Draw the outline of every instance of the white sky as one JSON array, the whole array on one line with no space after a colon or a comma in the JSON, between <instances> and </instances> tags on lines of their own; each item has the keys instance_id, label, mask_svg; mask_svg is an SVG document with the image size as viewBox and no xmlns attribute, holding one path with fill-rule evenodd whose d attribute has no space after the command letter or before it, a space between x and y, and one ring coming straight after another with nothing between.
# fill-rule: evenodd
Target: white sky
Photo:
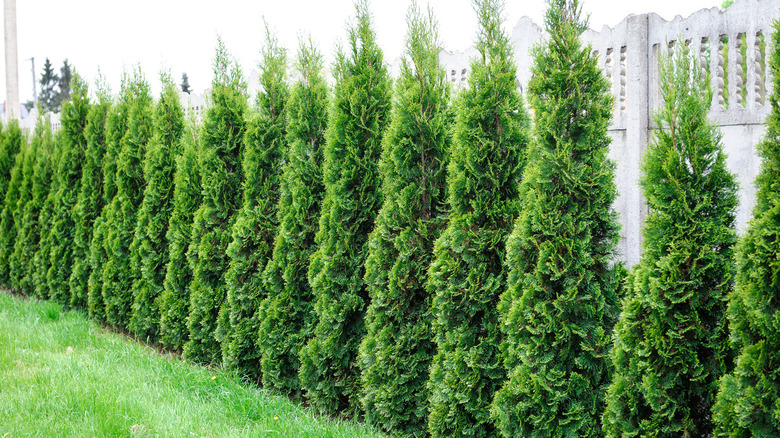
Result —
<instances>
[{"instance_id":1,"label":"white sky","mask_svg":"<svg viewBox=\"0 0 780 438\"><path fill-rule=\"evenodd\" d=\"M346 24L354 15L353 0L209 0L139 0L127 1L105 0L16 0L21 103L32 98L32 78L30 58L35 57L36 78L39 78L44 59L49 56L57 72L65 57L92 86L100 66L114 93L118 91L122 70L140 64L156 95L159 91L159 70L169 69L175 81L180 82L182 72L187 72L192 89L199 92L209 87L217 34L221 35L231 54L237 58L246 74L256 68L264 39L262 17L266 18L283 45L293 54L297 51L299 35L312 35L329 63L337 41L345 41ZM676 15L687 16L698 9L720 6L720 0L582 0L584 13L590 14L590 27L600 30L603 25L614 26L631 13L655 12L670 21ZM476 33L476 18L469 0L428 0L440 25L440 39L447 50L463 50L470 46ZM400 56L406 31L405 16L411 0L372 0L371 5L374 27L387 62ZM508 31L522 16L528 16L541 25L546 4L544 0L507 0L505 25ZM0 75L5 76L4 58L0 56ZM5 79L0 82L0 97L5 95ZM426 0L417 0L425 8Z\"/></svg>"}]
</instances>

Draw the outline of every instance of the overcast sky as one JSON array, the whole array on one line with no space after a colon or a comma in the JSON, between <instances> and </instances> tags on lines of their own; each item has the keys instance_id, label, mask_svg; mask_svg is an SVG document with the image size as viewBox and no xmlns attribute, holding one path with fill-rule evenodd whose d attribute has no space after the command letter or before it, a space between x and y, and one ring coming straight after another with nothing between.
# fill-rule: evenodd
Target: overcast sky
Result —
<instances>
[{"instance_id":1,"label":"overcast sky","mask_svg":"<svg viewBox=\"0 0 780 438\"><path fill-rule=\"evenodd\" d=\"M41 68L46 57L50 58L57 71L65 58L93 85L99 66L115 93L118 89L122 70L140 64L156 95L159 89L159 70L168 68L176 81L186 72L193 89L199 92L209 87L217 34L223 38L231 54L237 58L245 73L256 68L264 39L262 17L266 19L282 43L293 55L297 49L299 35L311 35L330 62L336 42L345 40L346 24L354 15L353 0L222 0L218 1L140 0L127 1L103 0L17 0L18 47L21 103L32 98L31 56L35 58L36 78L40 77ZM614 26L631 13L655 12L670 21L676 15L687 16L698 9L720 6L720 0L582 0L584 12L590 15L590 27L598 29L605 25ZM471 45L476 31L476 18L469 0L429 0L430 5L439 21L441 40L446 50L463 50ZM405 16L411 0L372 0L370 5L375 30L388 62L400 56L406 29ZM524 15L541 24L546 5L544 0L508 0L505 12L507 31ZM0 95L5 96L5 80L0 85ZM425 8L426 1L418 1ZM0 74L6 72L3 64Z\"/></svg>"}]
</instances>

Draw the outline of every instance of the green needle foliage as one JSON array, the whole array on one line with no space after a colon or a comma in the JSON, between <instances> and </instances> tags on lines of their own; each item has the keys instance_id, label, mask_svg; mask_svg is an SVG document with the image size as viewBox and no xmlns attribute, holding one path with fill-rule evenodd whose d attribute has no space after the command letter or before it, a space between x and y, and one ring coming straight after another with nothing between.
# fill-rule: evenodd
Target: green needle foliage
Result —
<instances>
[{"instance_id":1,"label":"green needle foliage","mask_svg":"<svg viewBox=\"0 0 780 438\"><path fill-rule=\"evenodd\" d=\"M19 205L24 177L23 170L29 150L26 139L16 120L12 119L0 137L1 147L4 154L14 155L14 164L11 171L8 184L0 211L0 283L8 287L15 287L12 281L11 262L11 257L16 241L20 216Z\"/></svg>"},{"instance_id":2,"label":"green needle foliage","mask_svg":"<svg viewBox=\"0 0 780 438\"><path fill-rule=\"evenodd\" d=\"M349 30L349 48L346 53L341 49L334 66L335 88L333 105L330 115L323 174L326 193L323 201L316 241L318 248L312 256L308 274L315 300L314 306L317 322L312 337L302 349L300 376L306 395L314 407L323 412L334 413L339 411L357 414L360 408L360 380L357 360L359 344L365 333L364 316L368 295L363 278L363 267L367 254L367 241L381 203L380 179L377 165L381 151L381 139L389 119L391 82L371 24L367 1L358 1L356 5L356 23Z\"/></svg>"},{"instance_id":3,"label":"green needle foliage","mask_svg":"<svg viewBox=\"0 0 780 438\"><path fill-rule=\"evenodd\" d=\"M763 164L756 181L757 197L751 222L736 248L736 270L735 288L729 297L728 314L733 345L737 352L736 367L721 380L714 409L715 437L767 437L780 436L780 411L777 404L780 399L780 334L777 323L778 319L777 303L780 296L780 48L780 22L775 22L771 45L773 49L769 63L774 83L770 103L772 110L767 119L767 133L757 148Z\"/></svg>"},{"instance_id":4,"label":"green needle foliage","mask_svg":"<svg viewBox=\"0 0 780 438\"><path fill-rule=\"evenodd\" d=\"M30 279L31 285L30 293L37 298L49 299L49 290L46 277L51 261L51 224L54 207L54 196L52 192L56 193L58 185L57 171L61 153L61 131L56 131L52 137L51 159L46 163L48 165L46 170L48 175L42 173L41 177L48 177L42 182L39 192L42 200L37 222L38 243L35 247L35 253L33 259L33 266Z\"/></svg>"},{"instance_id":5,"label":"green needle foliage","mask_svg":"<svg viewBox=\"0 0 780 438\"><path fill-rule=\"evenodd\" d=\"M230 262L225 278L227 285L227 297L219 329L224 337L222 344L224 364L255 380L261 376L258 340L259 318L258 312L261 302L266 296L262 283L262 273L271 257L278 223L277 214L282 158L286 148L286 105L289 93L286 78L287 63L285 50L281 48L266 25L266 44L261 65L260 82L262 90L257 97L257 113L248 116L246 136L244 140L243 169L245 178L243 182L243 202L232 230L232 241L227 249Z\"/></svg>"},{"instance_id":6,"label":"green needle foliage","mask_svg":"<svg viewBox=\"0 0 780 438\"><path fill-rule=\"evenodd\" d=\"M88 282L90 271L90 248L95 222L105 206L103 194L103 160L106 153L106 138L105 125L111 102L110 97L110 92L105 84L98 83L97 102L92 104L88 112L84 135L86 139L86 149L77 201L73 209L75 228L73 243L73 263L71 275L69 280L70 292L70 305L74 307L80 307L87 308Z\"/></svg>"},{"instance_id":7,"label":"green needle foliage","mask_svg":"<svg viewBox=\"0 0 780 438\"><path fill-rule=\"evenodd\" d=\"M33 140L26 144L24 148L24 157L22 165L21 183L18 198L12 216L14 227L14 241L9 253L9 267L10 279L9 286L17 291L21 290L21 281L28 273L34 253L23 251L27 232L25 228L25 213L27 205L32 200L33 190L34 171L38 154L40 150L40 143L33 133ZM42 123L40 118L37 122ZM34 132L38 132L36 127Z\"/></svg>"},{"instance_id":8,"label":"green needle foliage","mask_svg":"<svg viewBox=\"0 0 780 438\"><path fill-rule=\"evenodd\" d=\"M28 295L33 294L35 289L34 280L37 266L36 251L39 246L42 230L38 222L44 202L48 194L52 176L52 156L54 152L55 146L51 125L48 117L39 116L32 135L29 148L34 160L32 174L29 200L25 203L12 259L11 269L19 276L17 288L23 293Z\"/></svg>"},{"instance_id":9,"label":"green needle foliage","mask_svg":"<svg viewBox=\"0 0 780 438\"><path fill-rule=\"evenodd\" d=\"M106 248L105 241L108 231L114 219L115 211L111 206L117 193L117 161L121 148L121 142L128 129L129 111L133 93L129 76L125 74L122 79L120 93L115 102L110 108L106 117L105 130L106 151L102 163L103 180L102 185L102 202L104 206L93 225L93 234L90 242L89 253L89 274L87 284L87 308L90 316L99 320L106 320L106 308L102 293L103 287L103 267L108 263L109 253Z\"/></svg>"},{"instance_id":10,"label":"green needle foliage","mask_svg":"<svg viewBox=\"0 0 780 438\"><path fill-rule=\"evenodd\" d=\"M458 436L496 436L496 431L490 420L489 406L495 391L499 389L506 377L499 349L500 341L499 316L496 306L500 295L506 288L506 270L504 262L506 240L520 211L518 194L519 182L524 166L530 121L516 86L516 71L513 52L508 36L500 29L504 2L500 0L475 0L474 5L480 25L476 47L480 55L472 60L468 86L459 97L447 179L450 211L448 226L435 243L427 288L432 297L432 327L436 348L428 384L430 408L429 429L433 437Z\"/></svg>"},{"instance_id":11,"label":"green needle foliage","mask_svg":"<svg viewBox=\"0 0 780 438\"><path fill-rule=\"evenodd\" d=\"M74 239L76 228L73 212L78 196L87 145L85 130L90 105L88 95L87 84L76 73L72 79L71 100L64 102L61 114L61 154L56 173L58 191L49 193L54 199L50 235L50 265L46 276L51 298L65 305L70 303L70 289L69 282L73 261Z\"/></svg>"},{"instance_id":12,"label":"green needle foliage","mask_svg":"<svg viewBox=\"0 0 780 438\"><path fill-rule=\"evenodd\" d=\"M493 415L503 436L552 437L602 437L599 420L604 408L603 392L610 378L611 363L608 356L612 327L617 316L619 271L614 264L619 225L612 206L617 193L614 181L614 163L608 158L609 136L612 102L608 83L589 47L581 44L580 35L588 26L581 19L581 8L577 0L550 0L545 22L550 41L535 48L529 92L535 116L535 142L529 152L520 192L523 208L507 244L508 282L499 307L503 335L502 352L509 379L495 396Z\"/></svg>"},{"instance_id":13,"label":"green needle foliage","mask_svg":"<svg viewBox=\"0 0 780 438\"><path fill-rule=\"evenodd\" d=\"M179 98L179 92L169 73L162 73L161 78L163 90L154 112L154 134L148 145L143 164L145 183L142 202L138 212L133 242L130 246L131 270L133 274L132 292L133 300L129 329L139 337L154 340L158 339L160 318L158 298L163 290L165 271L168 260L168 244L166 240L167 231L173 206L175 159L180 154L181 140L184 130L184 114Z\"/></svg>"},{"instance_id":14,"label":"green needle foliage","mask_svg":"<svg viewBox=\"0 0 780 438\"><path fill-rule=\"evenodd\" d=\"M168 247L168 262L165 267L164 288L160 296L159 310L160 314L160 339L163 345L175 351L181 351L189 337L186 322L190 306L189 286L192 280L192 272L187 259L187 251L190 246L194 213L201 204L201 190L200 173L198 165L198 131L193 122L188 125L183 140L182 153L176 160L176 168L174 177L173 208L166 236Z\"/></svg>"},{"instance_id":15,"label":"green needle foliage","mask_svg":"<svg viewBox=\"0 0 780 438\"><path fill-rule=\"evenodd\" d=\"M301 389L298 374L300 366L299 353L306 340L310 337L315 323L312 305L313 296L307 277L309 258L316 248L314 240L317 229L321 203L325 192L322 173L327 118L328 88L323 76L322 57L311 41L307 43L301 42L296 65L300 78L292 87L287 107L287 151L280 187L278 214L279 225L272 254L263 274L264 288L268 296L262 305L259 342L263 386L299 398Z\"/></svg>"},{"instance_id":16,"label":"green needle foliage","mask_svg":"<svg viewBox=\"0 0 780 438\"><path fill-rule=\"evenodd\" d=\"M247 105L247 93L240 69L236 63L231 61L223 42L219 39L214 68L215 76L212 83L211 102L204 117L200 139L199 164L203 197L202 203L194 215L191 244L188 255L193 274L190 290L191 305L188 321L189 339L184 348L184 356L189 359L204 362L219 362L221 358L221 340L217 333L217 318L226 296L226 287L224 276L229 264L227 249L232 237L231 231L241 204L241 195L243 142L246 129L244 117Z\"/></svg>"},{"instance_id":17,"label":"green needle foliage","mask_svg":"<svg viewBox=\"0 0 780 438\"><path fill-rule=\"evenodd\" d=\"M401 75L396 83L392 120L384 138L382 160L380 164L384 200L370 237L365 277L370 299L365 319L367 333L360 346L363 392L362 403L368 420L389 432L403 436L423 436L427 434L428 401L426 386L430 362L435 350L431 332L430 309L431 299L425 288L427 273L433 254L433 246L446 224L448 209L446 193L446 171L449 155L452 117L448 106L450 90L444 70L438 63L440 48L436 21L430 9L425 17L414 2L407 15L406 57L401 65Z\"/></svg>"},{"instance_id":18,"label":"green needle foliage","mask_svg":"<svg viewBox=\"0 0 780 438\"><path fill-rule=\"evenodd\" d=\"M127 130L120 141L120 150L116 160L116 194L109 205L105 230L102 237L107 259L102 269L102 295L105 305L107 322L118 328L128 328L133 300L132 287L135 277L130 264L130 249L137 219L137 213L141 206L145 181L143 171L143 162L148 143L153 133L153 108L149 85L141 72L137 68L129 85L130 97L128 108Z\"/></svg>"},{"instance_id":19,"label":"green needle foliage","mask_svg":"<svg viewBox=\"0 0 780 438\"><path fill-rule=\"evenodd\" d=\"M725 321L726 299L732 285L732 257L736 234L734 228L737 186L731 173L727 170L719 130L707 118L712 92L695 56L689 52L687 45L679 44L672 56L661 60L661 90L663 104L656 116L658 130L644 157L641 184L650 210L643 229L643 256L629 278L629 287L615 331L612 355L615 367L613 380L606 395L607 408L602 419L607 437L651 436L658 437L709 437L713 429L711 409L715 398L717 381L725 372L730 362Z\"/></svg>"}]
</instances>

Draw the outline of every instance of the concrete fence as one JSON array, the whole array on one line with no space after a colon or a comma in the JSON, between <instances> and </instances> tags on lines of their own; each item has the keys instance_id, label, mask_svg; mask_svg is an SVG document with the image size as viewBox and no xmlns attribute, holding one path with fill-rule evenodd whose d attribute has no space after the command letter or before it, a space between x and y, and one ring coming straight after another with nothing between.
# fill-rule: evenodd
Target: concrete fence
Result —
<instances>
[{"instance_id":1,"label":"concrete fence","mask_svg":"<svg viewBox=\"0 0 780 438\"><path fill-rule=\"evenodd\" d=\"M613 28L605 26L601 31L587 30L583 36L598 56L605 75L610 79L614 96L613 121L610 130L612 141L610 155L617 165L616 180L619 194L615 207L621 217L622 227L619 248L622 257L630 266L638 262L641 252L641 227L648 210L638 183L642 157L655 125L652 119L653 110L660 105L658 56L668 47L685 43L701 58L702 68L709 71L714 95L709 116L721 129L729 167L737 176L740 185L737 224L741 230L749 220L755 197L754 181L761 165L754 148L765 132L765 119L770 110L767 99L771 86L767 66L773 20L780 15L780 0L738 0L725 11L715 8L701 10L685 18L678 16L670 22L655 14L631 15ZM512 30L518 69L518 87L525 89L530 79L531 47L544 41L547 36L538 24L524 16ZM460 53L443 52L440 58L455 88L465 86L469 68L469 60L476 52L472 48Z\"/></svg>"}]
</instances>

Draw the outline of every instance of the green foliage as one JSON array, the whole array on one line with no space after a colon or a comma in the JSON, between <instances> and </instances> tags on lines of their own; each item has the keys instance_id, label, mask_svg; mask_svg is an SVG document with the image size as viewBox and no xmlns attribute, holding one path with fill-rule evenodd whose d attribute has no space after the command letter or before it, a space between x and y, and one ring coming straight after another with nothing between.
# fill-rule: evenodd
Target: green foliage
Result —
<instances>
[{"instance_id":1,"label":"green foliage","mask_svg":"<svg viewBox=\"0 0 780 438\"><path fill-rule=\"evenodd\" d=\"M174 177L173 207L166 235L168 262L165 267L164 288L159 298L160 326L160 339L163 345L176 351L181 351L189 337L186 322L190 307L189 286L192 280L192 271L186 256L191 240L193 217L201 202L201 192L200 173L198 165L198 146L197 129L192 122L187 128L187 132L182 139L182 153L176 160L176 167Z\"/></svg>"},{"instance_id":2,"label":"green foliage","mask_svg":"<svg viewBox=\"0 0 780 438\"><path fill-rule=\"evenodd\" d=\"M725 302L732 285L732 254L736 236L734 228L737 187L732 174L727 170L719 131L706 117L712 97L709 82L703 78L697 61L685 45L678 45L675 54L661 61L661 90L663 104L656 116L658 130L644 157L641 184L650 209L643 230L643 255L629 280L629 287L615 331L612 355L615 367L613 382L607 392L607 406L603 419L607 437L649 436L668 437L706 437L712 434L712 408L718 379L725 373L730 361L726 333Z\"/></svg>"},{"instance_id":3,"label":"green foliage","mask_svg":"<svg viewBox=\"0 0 780 438\"><path fill-rule=\"evenodd\" d=\"M60 143L61 147L60 158L56 169L57 189L48 195L53 198L53 205L50 234L50 260L46 278L48 284L50 297L64 305L70 304L69 280L73 261L73 254L75 227L73 212L74 206L77 200L87 144L85 134L85 129L90 105L88 95L87 85L77 74L73 79L73 92L70 100L64 103L61 114Z\"/></svg>"},{"instance_id":4,"label":"green foliage","mask_svg":"<svg viewBox=\"0 0 780 438\"><path fill-rule=\"evenodd\" d=\"M778 314L776 305L780 292L780 75L780 49L780 23L775 22L771 39L773 48L769 63L773 79L774 90L769 99L772 110L766 120L767 132L756 150L762 159L761 170L756 180L757 194L752 220L736 248L736 275L734 291L729 295L728 308L732 345L737 353L736 366L721 379L713 412L716 426L715 437L763 437L780 436L780 412L777 407L780 396L780 334L777 329Z\"/></svg>"},{"instance_id":5,"label":"green foliage","mask_svg":"<svg viewBox=\"0 0 780 438\"><path fill-rule=\"evenodd\" d=\"M27 227L27 209L33 196L34 180L34 173L38 156L41 151L41 143L37 137L38 129L36 125L32 139L25 147L22 165L21 181L18 198L12 215L15 236L13 245L10 249L9 258L10 287L24 293L28 292L29 285L25 284L26 288L22 289L22 279L28 276L34 252L27 249L27 235L29 231ZM38 118L37 122L43 124L42 120Z\"/></svg>"},{"instance_id":6,"label":"green foliage","mask_svg":"<svg viewBox=\"0 0 780 438\"><path fill-rule=\"evenodd\" d=\"M432 296L432 327L436 348L428 384L430 408L429 428L432 436L493 436L497 433L489 418L489 405L494 393L504 381L505 373L499 351L500 337L496 304L501 293L505 290L506 270L504 266L505 242L519 213L518 184L525 162L525 152L528 141L529 119L516 86L516 69L509 37L501 30L501 17L504 4L502 0L476 0L474 4L480 25L476 47L479 54L472 62L467 89L461 92L457 106L456 122L447 178L450 212L448 225L436 242L426 288Z\"/></svg>"},{"instance_id":7,"label":"green foliage","mask_svg":"<svg viewBox=\"0 0 780 438\"><path fill-rule=\"evenodd\" d=\"M322 205L318 231L316 236L317 250L311 257L308 275L315 299L314 307L317 323L312 337L302 349L300 375L302 385L311 404L320 411L332 413L343 410L356 415L360 406L360 384L357 360L359 344L365 333L364 316L368 295L363 278L363 267L367 254L367 241L381 203L380 179L377 165L381 151L381 139L389 119L390 105L390 79L371 24L367 1L359 1L356 5L356 22L349 30L349 48L347 52L340 51L333 69L336 82L325 147L324 182L326 192Z\"/></svg>"},{"instance_id":8,"label":"green foliage","mask_svg":"<svg viewBox=\"0 0 780 438\"><path fill-rule=\"evenodd\" d=\"M143 161L149 141L153 132L153 106L149 86L140 70L136 70L129 86L130 99L128 103L127 130L119 142L120 148L119 153L116 157L116 194L109 205L104 229L101 237L107 258L102 268L102 296L105 308L107 322L119 328L128 328L132 307L132 287L135 277L130 265L130 247L135 229L137 213L143 200L143 191L145 182L143 172Z\"/></svg>"},{"instance_id":9,"label":"green foliage","mask_svg":"<svg viewBox=\"0 0 780 438\"><path fill-rule=\"evenodd\" d=\"M154 133L149 143L143 164L145 183L142 202L138 211L133 240L130 246L130 266L132 274L132 312L129 327L130 331L141 337L156 340L159 334L160 315L158 298L163 290L166 265L168 261L168 245L166 236L173 206L175 159L180 154L181 140L184 130L184 114L179 99L179 91L168 73L161 76L163 90L154 112Z\"/></svg>"},{"instance_id":10,"label":"green foliage","mask_svg":"<svg viewBox=\"0 0 780 438\"><path fill-rule=\"evenodd\" d=\"M266 296L262 283L262 273L271 256L278 222L277 215L282 159L286 149L286 105L289 93L286 81L286 52L266 27L267 41L261 66L260 83L262 89L257 98L257 113L248 117L243 156L243 201L232 230L232 241L227 249L230 262L225 278L227 285L227 295L218 330L223 338L222 347L224 364L256 380L260 377L260 354L258 346L259 312L260 303Z\"/></svg>"},{"instance_id":11,"label":"green foliage","mask_svg":"<svg viewBox=\"0 0 780 438\"><path fill-rule=\"evenodd\" d=\"M263 312L260 316L259 341L263 385L288 395L300 396L300 380L298 376L300 365L299 353L306 340L310 337L315 323L312 305L313 296L307 277L309 258L316 248L314 242L324 190L322 171L327 118L328 89L323 76L322 56L310 41L299 46L297 68L300 78L292 87L287 106L287 139L288 147L282 176L280 181L278 215L279 226L274 244L272 256L263 272L263 284L268 298L262 303Z\"/></svg>"},{"instance_id":12,"label":"green foliage","mask_svg":"<svg viewBox=\"0 0 780 438\"><path fill-rule=\"evenodd\" d=\"M247 105L246 87L238 64L231 61L223 42L219 40L215 62L211 93L211 102L205 115L200 136L199 166L201 174L202 203L195 213L188 258L193 274L190 290L190 312L188 320L189 339L184 348L184 356L191 360L206 362L218 362L221 358L221 340L217 334L217 318L226 296L226 287L223 277L228 268L227 249L232 237L231 230L241 203L241 196L243 140L246 129L244 116Z\"/></svg>"},{"instance_id":13,"label":"green foliage","mask_svg":"<svg viewBox=\"0 0 780 438\"><path fill-rule=\"evenodd\" d=\"M362 403L368 420L388 431L403 436L423 436L427 434L428 396L426 385L430 363L435 350L431 329L430 313L431 297L425 289L434 244L444 228L447 218L446 169L449 158L452 116L449 110L449 86L444 69L439 65L438 58L441 48L438 40L437 25L431 11L425 17L415 3L410 7L407 17L406 57L401 65L401 75L396 83L392 120L383 141L383 149L380 167L384 200L369 239L365 278L370 299L365 319L367 333L360 346L361 377L363 389Z\"/></svg>"},{"instance_id":14,"label":"green foliage","mask_svg":"<svg viewBox=\"0 0 780 438\"><path fill-rule=\"evenodd\" d=\"M106 153L106 137L105 126L111 102L109 92L105 84L98 83L97 102L92 104L87 115L86 125L84 129L84 136L86 140L86 149L77 199L72 212L75 225L72 254L73 263L69 280L70 294L70 305L74 307L87 307L88 281L90 273L90 247L93 234L94 223L101 213L105 205L104 199L102 195L103 177L103 160Z\"/></svg>"},{"instance_id":15,"label":"green foliage","mask_svg":"<svg viewBox=\"0 0 780 438\"><path fill-rule=\"evenodd\" d=\"M604 408L604 389L609 382L611 367L608 354L612 328L617 315L619 270L613 266L619 226L612 205L617 193L614 182L614 163L607 157L610 140L607 132L611 117L612 99L609 85L589 47L580 42L580 33L588 27L581 19L581 9L577 0L554 0L549 2L545 23L551 40L535 48L529 92L535 116L535 142L529 152L520 192L523 208L507 244L508 282L499 307L503 335L502 353L509 378L494 398L493 415L503 436L554 437L601 437L600 418Z\"/></svg>"},{"instance_id":16,"label":"green foliage","mask_svg":"<svg viewBox=\"0 0 780 438\"><path fill-rule=\"evenodd\" d=\"M15 287L15 281L12 282L11 257L16 241L20 220L21 213L19 204L24 176L23 172L29 151L26 140L17 121L12 119L0 137L0 149L2 149L3 159L7 156L12 156L14 163L9 176L3 203L0 207L0 283L8 287Z\"/></svg>"},{"instance_id":17,"label":"green foliage","mask_svg":"<svg viewBox=\"0 0 780 438\"><path fill-rule=\"evenodd\" d=\"M129 111L133 96L133 89L131 85L129 76L125 74L122 79L122 83L119 95L114 103L110 108L106 117L105 130L106 151L102 161L102 202L104 206L93 225L93 233L89 249L89 275L87 285L87 306L89 315L100 320L106 320L106 308L102 293L103 289L103 268L108 263L109 255L105 240L110 227L114 220L115 209L109 208L117 194L117 161L121 148L122 140L128 129Z\"/></svg>"}]
</instances>

